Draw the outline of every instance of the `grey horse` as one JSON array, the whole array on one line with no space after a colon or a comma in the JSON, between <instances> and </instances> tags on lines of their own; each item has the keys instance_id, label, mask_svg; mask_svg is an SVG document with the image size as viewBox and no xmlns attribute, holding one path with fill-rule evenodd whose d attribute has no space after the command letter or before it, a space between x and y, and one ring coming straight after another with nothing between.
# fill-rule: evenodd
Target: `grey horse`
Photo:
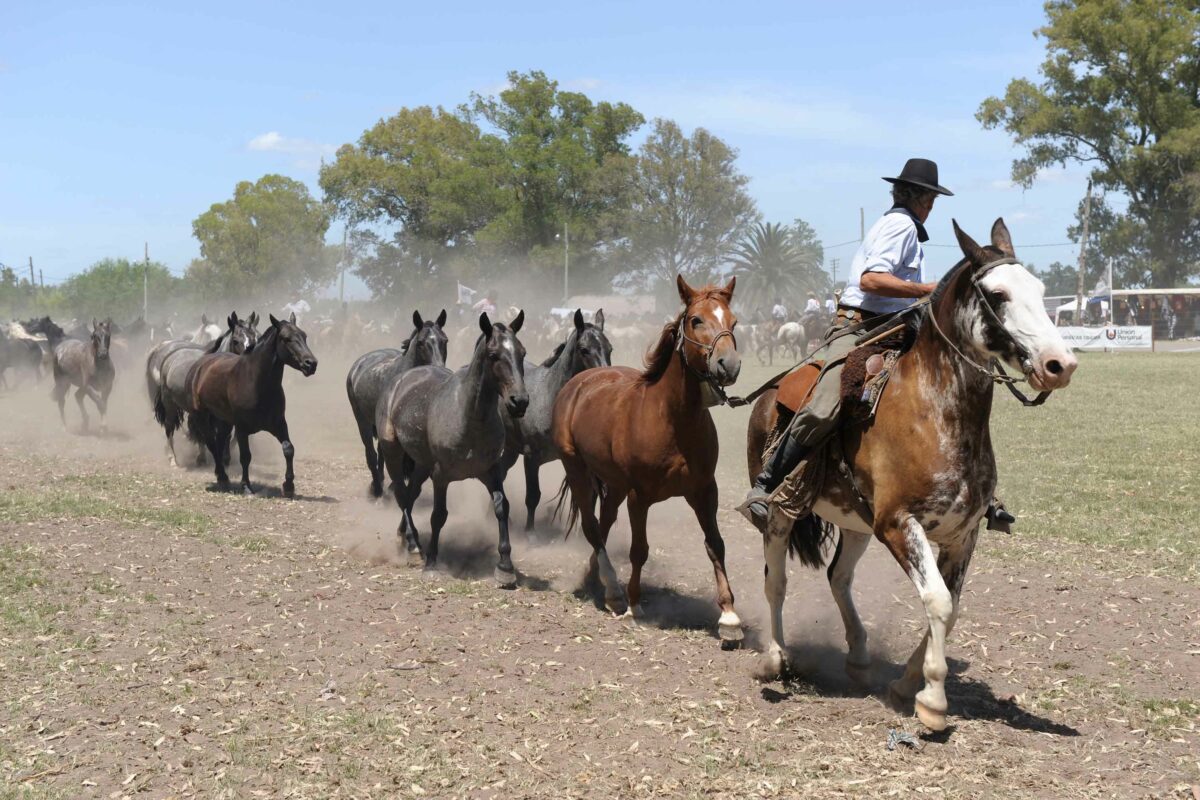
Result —
<instances>
[{"instance_id":1,"label":"grey horse","mask_svg":"<svg viewBox=\"0 0 1200 800\"><path fill-rule=\"evenodd\" d=\"M161 343L151 350L147 357L146 374L147 387L156 421L164 428L172 465L178 464L173 437L182 424L184 414L191 404L186 391L187 375L193 365L205 352L223 352L240 355L252 350L258 339L258 316L255 311L244 321L234 311L227 319L228 329L209 345L199 345L186 340L171 340ZM202 442L197 442L200 446L196 460L197 465L204 464L205 449Z\"/></svg>"},{"instance_id":2,"label":"grey horse","mask_svg":"<svg viewBox=\"0 0 1200 800\"><path fill-rule=\"evenodd\" d=\"M575 375L590 368L611 366L612 345L603 332L604 318L602 309L596 312L594 323L586 323L581 310L577 309L574 315L574 328L566 340L558 345L552 355L543 364L525 364L525 381L529 396L529 407L519 419L506 414L507 440L502 464L506 475L519 457L523 457L526 489L525 504L527 509L526 530L533 530L536 510L541 498L539 471L542 465L558 460L559 454L552 441L552 427L554 402L560 390Z\"/></svg>"},{"instance_id":3,"label":"grey horse","mask_svg":"<svg viewBox=\"0 0 1200 800\"><path fill-rule=\"evenodd\" d=\"M434 484L434 506L431 518L431 535L424 557L425 569L436 569L439 535L448 515L445 492L451 482L478 478L490 491L499 531L498 562L494 575L500 587L509 588L516 586L508 528L509 504L504 492L502 458L506 437L504 413L520 418L530 402L524 384L524 348L516 336L525 320L522 310L509 326L491 322L486 313L480 315L480 335L469 364L455 373L442 366L417 367L403 374L379 406L376 421L381 454L393 484L393 492L404 515L399 530L405 537L411 564L421 560L419 539L411 511L425 481L431 477Z\"/></svg>"},{"instance_id":4,"label":"grey horse","mask_svg":"<svg viewBox=\"0 0 1200 800\"><path fill-rule=\"evenodd\" d=\"M115 371L109 355L111 336L111 319L99 322L93 319L90 337L85 341L74 339L65 339L54 346L53 371L55 383L52 395L58 406L62 423L66 427L64 406L66 394L72 385L78 387L75 395L82 418L84 431L88 430L89 418L84 405L84 397L90 397L100 411L102 430L106 427L104 420L106 415L108 397L111 392L115 378Z\"/></svg>"},{"instance_id":5,"label":"grey horse","mask_svg":"<svg viewBox=\"0 0 1200 800\"><path fill-rule=\"evenodd\" d=\"M398 349L386 348L371 351L358 358L351 367L346 377L346 391L364 448L367 465L371 475L370 495L378 499L383 493L383 468L377 455L375 418L377 405L401 374L417 366L442 366L446 365L447 337L443 330L448 313L443 309L435 321L424 321L418 311L413 311L414 330Z\"/></svg>"}]
</instances>

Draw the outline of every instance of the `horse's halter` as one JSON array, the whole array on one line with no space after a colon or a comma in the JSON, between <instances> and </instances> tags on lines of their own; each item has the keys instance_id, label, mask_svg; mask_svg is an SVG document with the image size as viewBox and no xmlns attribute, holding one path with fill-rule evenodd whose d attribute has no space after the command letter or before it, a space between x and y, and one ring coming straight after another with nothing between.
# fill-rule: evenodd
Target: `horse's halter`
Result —
<instances>
[{"instance_id":1,"label":"horse's halter","mask_svg":"<svg viewBox=\"0 0 1200 800\"><path fill-rule=\"evenodd\" d=\"M690 303L685 309L680 319L677 335L676 351L679 353L683 367L709 386L722 404L727 404L729 399L721 385L712 375L711 360L717 345L723 337L729 337L733 342L735 350L737 346L736 338L731 328L723 329L716 334L710 343L705 344L689 337L686 332L686 326L692 306ZM691 344L700 349L704 356L706 369L702 374L691 366L684 351L684 343Z\"/></svg>"},{"instance_id":2,"label":"horse's halter","mask_svg":"<svg viewBox=\"0 0 1200 800\"><path fill-rule=\"evenodd\" d=\"M970 281L985 314L1013 348L1023 373L1022 379L1014 379L1005 372L998 359L992 358L988 366L981 365L969 357L943 332L938 323L932 305L928 306L927 312L934 329L951 350L969 365L995 383L1004 385L1026 407L1041 406L1050 395L1051 391L1042 391L1032 400L1015 386L1018 380L1027 380L1034 370L1032 356L1028 349L1010 333L989 303L979 281L998 266L1022 263L1014 257L1003 257L985 264L971 276Z\"/></svg>"}]
</instances>

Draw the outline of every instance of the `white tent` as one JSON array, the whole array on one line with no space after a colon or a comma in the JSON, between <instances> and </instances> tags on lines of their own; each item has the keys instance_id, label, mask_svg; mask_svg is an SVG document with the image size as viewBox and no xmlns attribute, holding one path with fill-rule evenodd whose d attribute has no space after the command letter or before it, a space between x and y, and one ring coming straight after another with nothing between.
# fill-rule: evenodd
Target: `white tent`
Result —
<instances>
[{"instance_id":1,"label":"white tent","mask_svg":"<svg viewBox=\"0 0 1200 800\"><path fill-rule=\"evenodd\" d=\"M1054 310L1054 319L1056 326L1059 322L1060 316L1063 312L1068 312L1073 315L1077 306L1077 301L1073 299L1068 302L1058 306ZM1100 300L1101 310L1105 318L1108 319L1109 311L1109 304L1107 300ZM1094 301L1089 299L1085 299L1084 304L1085 309ZM1080 324L1077 320L1073 324Z\"/></svg>"}]
</instances>

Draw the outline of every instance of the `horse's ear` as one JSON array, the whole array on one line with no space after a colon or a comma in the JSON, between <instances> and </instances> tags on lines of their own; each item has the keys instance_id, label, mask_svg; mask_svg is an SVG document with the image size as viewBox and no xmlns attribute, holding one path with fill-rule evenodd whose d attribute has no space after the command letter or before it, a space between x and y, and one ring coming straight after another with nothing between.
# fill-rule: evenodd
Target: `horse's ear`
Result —
<instances>
[{"instance_id":1,"label":"horse's ear","mask_svg":"<svg viewBox=\"0 0 1200 800\"><path fill-rule=\"evenodd\" d=\"M1005 257L1014 258L1015 254L1010 235L1002 217L996 220L991 229L991 241L992 245L1002 252Z\"/></svg>"},{"instance_id":2,"label":"horse's ear","mask_svg":"<svg viewBox=\"0 0 1200 800\"><path fill-rule=\"evenodd\" d=\"M275 318L273 314L269 314L269 319L271 323L274 328L279 328L280 322Z\"/></svg>"},{"instance_id":3,"label":"horse's ear","mask_svg":"<svg viewBox=\"0 0 1200 800\"><path fill-rule=\"evenodd\" d=\"M227 319L227 323L229 328L231 329L236 327L238 323L238 317L235 310L234 312L233 310Z\"/></svg>"},{"instance_id":4,"label":"horse's ear","mask_svg":"<svg viewBox=\"0 0 1200 800\"><path fill-rule=\"evenodd\" d=\"M603 332L605 319L604 317L603 308L598 309L594 316L594 325Z\"/></svg>"},{"instance_id":5,"label":"horse's ear","mask_svg":"<svg viewBox=\"0 0 1200 800\"><path fill-rule=\"evenodd\" d=\"M584 318L581 309L577 308L573 318L576 330L582 332L584 329Z\"/></svg>"},{"instance_id":6,"label":"horse's ear","mask_svg":"<svg viewBox=\"0 0 1200 800\"><path fill-rule=\"evenodd\" d=\"M447 320L447 313L445 309L442 309L436 320L436 324L438 328L443 328Z\"/></svg>"},{"instance_id":7,"label":"horse's ear","mask_svg":"<svg viewBox=\"0 0 1200 800\"><path fill-rule=\"evenodd\" d=\"M248 325L252 328L256 326L259 320L258 316L257 311L251 313L248 321Z\"/></svg>"},{"instance_id":8,"label":"horse's ear","mask_svg":"<svg viewBox=\"0 0 1200 800\"><path fill-rule=\"evenodd\" d=\"M515 334L519 332L523 324L525 316L523 309L520 310L515 318L509 326L513 334Z\"/></svg>"},{"instance_id":9,"label":"horse's ear","mask_svg":"<svg viewBox=\"0 0 1200 800\"><path fill-rule=\"evenodd\" d=\"M289 323L296 324L297 319L296 314L293 310L289 317Z\"/></svg>"},{"instance_id":10,"label":"horse's ear","mask_svg":"<svg viewBox=\"0 0 1200 800\"><path fill-rule=\"evenodd\" d=\"M418 310L414 310L412 319L414 327L419 329L423 327L423 320Z\"/></svg>"},{"instance_id":11,"label":"horse's ear","mask_svg":"<svg viewBox=\"0 0 1200 800\"><path fill-rule=\"evenodd\" d=\"M732 301L732 299L736 284L736 276L731 276L729 281L721 291L721 292L725 297L727 303Z\"/></svg>"},{"instance_id":12,"label":"horse's ear","mask_svg":"<svg viewBox=\"0 0 1200 800\"><path fill-rule=\"evenodd\" d=\"M956 221L952 219L952 224L955 235L964 255L977 266L986 263L987 259L986 253L983 250L976 242L959 227Z\"/></svg>"},{"instance_id":13,"label":"horse's ear","mask_svg":"<svg viewBox=\"0 0 1200 800\"><path fill-rule=\"evenodd\" d=\"M677 277L676 283L678 292L682 301L686 305L690 305L695 294L695 290L691 287L680 273Z\"/></svg>"},{"instance_id":14,"label":"horse's ear","mask_svg":"<svg viewBox=\"0 0 1200 800\"><path fill-rule=\"evenodd\" d=\"M493 326L486 312L481 312L479 319L479 326L484 336L490 338L493 330Z\"/></svg>"}]
</instances>

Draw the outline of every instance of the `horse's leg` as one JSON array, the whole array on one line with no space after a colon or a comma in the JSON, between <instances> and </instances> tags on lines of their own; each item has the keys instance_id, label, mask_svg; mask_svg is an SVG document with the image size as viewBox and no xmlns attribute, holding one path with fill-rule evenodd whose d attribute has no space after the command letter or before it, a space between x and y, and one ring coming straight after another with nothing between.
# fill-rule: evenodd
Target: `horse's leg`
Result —
<instances>
[{"instance_id":1,"label":"horse's leg","mask_svg":"<svg viewBox=\"0 0 1200 800\"><path fill-rule=\"evenodd\" d=\"M877 537L881 539L912 580L925 607L929 626L925 636L910 658L904 675L889 686L889 696L894 706L915 695L914 702L917 718L931 730L938 731L945 729L947 704L944 683L948 671L945 656L945 637L953 625L956 603L942 571L954 576L960 587L974 542L975 532L970 533L969 544L948 550L946 560L935 559L923 528L911 515L905 513L891 522L882 522L876 530ZM919 692L914 691L921 681L916 672L919 664L925 687Z\"/></svg>"},{"instance_id":2,"label":"horse's leg","mask_svg":"<svg viewBox=\"0 0 1200 800\"><path fill-rule=\"evenodd\" d=\"M226 452L228 451L231 434L232 426L213 417L210 434L211 438L209 448L213 457L217 481L224 490L229 488L229 479L226 468Z\"/></svg>"},{"instance_id":3,"label":"horse's leg","mask_svg":"<svg viewBox=\"0 0 1200 800\"><path fill-rule=\"evenodd\" d=\"M733 593L728 580L725 563L725 546L717 522L718 490L715 481L686 497L696 515L704 534L706 551L714 569L717 591L717 599L721 612L718 625L719 636L724 647L735 647L744 637L741 620L735 610Z\"/></svg>"},{"instance_id":4,"label":"horse's leg","mask_svg":"<svg viewBox=\"0 0 1200 800\"><path fill-rule=\"evenodd\" d=\"M841 614L848 650L846 661L847 674L857 681L862 682L870 665L870 658L867 648L867 633L854 604L852 592L852 583L855 568L870 542L870 535L842 529L837 547L827 570L827 576L833 596Z\"/></svg>"},{"instance_id":5,"label":"horse's leg","mask_svg":"<svg viewBox=\"0 0 1200 800\"><path fill-rule=\"evenodd\" d=\"M631 492L628 497L627 512L631 530L631 541L629 555L631 563L631 573L626 589L628 604L627 616L638 617L642 615L640 600L640 581L642 569L648 558L647 520L649 505L642 501L636 492ZM605 542L612 524L615 520L622 499L618 496L612 504L613 494L606 496L601 509L601 526Z\"/></svg>"},{"instance_id":6,"label":"horse's leg","mask_svg":"<svg viewBox=\"0 0 1200 800\"><path fill-rule=\"evenodd\" d=\"M539 479L540 466L532 455L524 455L523 460L526 487L525 502L527 513L525 529L528 533L534 529L536 511L541 499L541 493Z\"/></svg>"},{"instance_id":7,"label":"horse's leg","mask_svg":"<svg viewBox=\"0 0 1200 800\"><path fill-rule=\"evenodd\" d=\"M754 676L761 681L773 681L783 677L787 669L787 662L783 632L783 617L782 612L787 590L787 577L788 529L777 530L770 526L764 534L764 590L770 612L771 639L766 651L760 658L754 669Z\"/></svg>"},{"instance_id":8,"label":"horse's leg","mask_svg":"<svg viewBox=\"0 0 1200 800\"><path fill-rule=\"evenodd\" d=\"M625 602L624 592L606 551L599 524L595 515L595 494L590 473L581 460L564 457L563 463L573 506L579 517L584 535L594 550L590 560L591 570L597 572L605 593L605 605L612 614Z\"/></svg>"},{"instance_id":9,"label":"horse's leg","mask_svg":"<svg viewBox=\"0 0 1200 800\"><path fill-rule=\"evenodd\" d=\"M504 470L500 465L495 465L482 481L488 488L491 494L493 506L498 525L498 560L494 575L495 580L500 588L515 588L517 582L515 570L511 560L511 545L509 533L509 519L510 505L505 493L503 484Z\"/></svg>"},{"instance_id":10,"label":"horse's leg","mask_svg":"<svg viewBox=\"0 0 1200 800\"><path fill-rule=\"evenodd\" d=\"M374 439L374 427L372 423L356 420L358 424L358 429L364 448L365 458L371 477L369 490L371 498L381 498L383 493L382 480L382 469L381 462L378 456Z\"/></svg>"},{"instance_id":11,"label":"horse's leg","mask_svg":"<svg viewBox=\"0 0 1200 800\"><path fill-rule=\"evenodd\" d=\"M293 498L295 494L293 461L295 450L293 444L290 440L286 419L281 417L270 432L275 436L281 445L286 464L284 480L282 487L283 497Z\"/></svg>"},{"instance_id":12,"label":"horse's leg","mask_svg":"<svg viewBox=\"0 0 1200 800\"><path fill-rule=\"evenodd\" d=\"M52 398L56 401L60 413L60 417L64 430L67 428L65 417L65 398L66 394L69 389L69 383L56 375L54 388L52 392Z\"/></svg>"},{"instance_id":13,"label":"horse's leg","mask_svg":"<svg viewBox=\"0 0 1200 800\"><path fill-rule=\"evenodd\" d=\"M249 477L249 468L251 461L251 453L249 445L249 434L244 431L240 426L235 429L239 448L239 453L242 470L242 489L244 494L249 495L253 495L254 491L251 485ZM228 443L224 446L228 449Z\"/></svg>"},{"instance_id":14,"label":"horse's leg","mask_svg":"<svg viewBox=\"0 0 1200 800\"><path fill-rule=\"evenodd\" d=\"M84 403L84 398L87 394L86 387L81 387L75 392L75 396L82 418L82 429L85 433L89 428L89 418Z\"/></svg>"}]
</instances>

